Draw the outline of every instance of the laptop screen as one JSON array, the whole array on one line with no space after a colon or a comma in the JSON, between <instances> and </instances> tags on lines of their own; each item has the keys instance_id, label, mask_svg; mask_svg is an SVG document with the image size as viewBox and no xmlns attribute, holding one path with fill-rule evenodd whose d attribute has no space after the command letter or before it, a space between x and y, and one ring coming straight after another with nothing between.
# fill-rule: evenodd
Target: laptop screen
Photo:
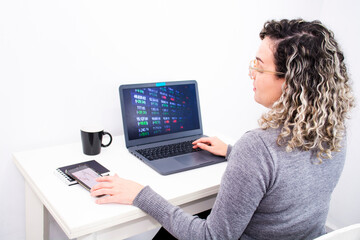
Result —
<instances>
[{"instance_id":1,"label":"laptop screen","mask_svg":"<svg viewBox=\"0 0 360 240\"><path fill-rule=\"evenodd\" d=\"M166 136L182 137L184 132L190 132L194 130L201 130L201 125L200 112L197 93L197 86L196 81L182 81L179 82L125 85L120 86L120 91L125 135L128 141L156 138L154 139L163 140L162 136Z\"/></svg>"}]
</instances>

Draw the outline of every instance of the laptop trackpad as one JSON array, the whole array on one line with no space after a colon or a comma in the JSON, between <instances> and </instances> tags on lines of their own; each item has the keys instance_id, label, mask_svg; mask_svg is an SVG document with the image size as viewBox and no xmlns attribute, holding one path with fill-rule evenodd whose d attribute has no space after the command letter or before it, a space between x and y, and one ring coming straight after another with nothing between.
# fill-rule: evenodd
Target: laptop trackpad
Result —
<instances>
[{"instance_id":1,"label":"laptop trackpad","mask_svg":"<svg viewBox=\"0 0 360 240\"><path fill-rule=\"evenodd\" d=\"M188 154L174 157L177 161L185 165L199 165L211 162L213 162L215 156L210 153L206 152L195 152L197 153Z\"/></svg>"}]
</instances>

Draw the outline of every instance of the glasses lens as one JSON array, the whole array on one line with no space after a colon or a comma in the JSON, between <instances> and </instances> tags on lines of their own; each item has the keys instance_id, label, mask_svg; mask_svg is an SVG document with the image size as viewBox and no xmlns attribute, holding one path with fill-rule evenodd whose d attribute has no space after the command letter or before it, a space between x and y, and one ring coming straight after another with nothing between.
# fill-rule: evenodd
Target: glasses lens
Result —
<instances>
[{"instance_id":1,"label":"glasses lens","mask_svg":"<svg viewBox=\"0 0 360 240\"><path fill-rule=\"evenodd\" d=\"M250 63L250 67L252 68L256 68L258 64L257 65L257 60L252 60Z\"/></svg>"},{"instance_id":2,"label":"glasses lens","mask_svg":"<svg viewBox=\"0 0 360 240\"><path fill-rule=\"evenodd\" d=\"M256 78L255 77L255 73L254 69L256 65L256 60L251 60L249 66L249 77L252 79Z\"/></svg>"}]
</instances>

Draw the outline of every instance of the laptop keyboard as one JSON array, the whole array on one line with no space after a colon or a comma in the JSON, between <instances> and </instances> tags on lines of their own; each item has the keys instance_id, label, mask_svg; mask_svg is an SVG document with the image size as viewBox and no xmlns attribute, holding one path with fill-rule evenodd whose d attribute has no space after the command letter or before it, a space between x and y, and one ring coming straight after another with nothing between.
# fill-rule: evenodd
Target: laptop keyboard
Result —
<instances>
[{"instance_id":1,"label":"laptop keyboard","mask_svg":"<svg viewBox=\"0 0 360 240\"><path fill-rule=\"evenodd\" d=\"M174 144L166 145L152 148L140 149L135 151L137 152L145 157L149 160L156 160L158 159L171 157L188 153L195 152L203 150L199 148L193 149L193 145L192 142L196 140L190 140L192 141L187 141Z\"/></svg>"}]
</instances>

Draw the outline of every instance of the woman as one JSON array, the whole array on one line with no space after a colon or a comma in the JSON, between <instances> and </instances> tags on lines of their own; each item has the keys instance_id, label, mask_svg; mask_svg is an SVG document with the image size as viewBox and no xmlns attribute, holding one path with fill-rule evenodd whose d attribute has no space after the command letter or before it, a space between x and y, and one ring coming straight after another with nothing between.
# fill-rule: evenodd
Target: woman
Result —
<instances>
[{"instance_id":1,"label":"woman","mask_svg":"<svg viewBox=\"0 0 360 240\"><path fill-rule=\"evenodd\" d=\"M345 119L354 102L349 84L343 55L334 39L332 32L328 30L318 21L308 22L301 20L267 21L260 33L261 44L257 52L255 60L251 61L249 75L254 83L255 101L270 109L259 120L261 128L246 132L237 143L232 147L215 138L203 138L194 142L194 148L198 147L215 154L227 157L228 163L215 204L206 220L186 214L179 208L171 205L148 186L144 187L134 182L116 176L97 179L100 183L92 189L92 196L106 194L110 196L96 200L99 204L113 202L123 204L133 204L149 214L161 223L164 228L177 238L184 239L312 239L325 233L325 223L329 207L330 197L343 169L346 149L345 130Z\"/></svg>"}]
</instances>

